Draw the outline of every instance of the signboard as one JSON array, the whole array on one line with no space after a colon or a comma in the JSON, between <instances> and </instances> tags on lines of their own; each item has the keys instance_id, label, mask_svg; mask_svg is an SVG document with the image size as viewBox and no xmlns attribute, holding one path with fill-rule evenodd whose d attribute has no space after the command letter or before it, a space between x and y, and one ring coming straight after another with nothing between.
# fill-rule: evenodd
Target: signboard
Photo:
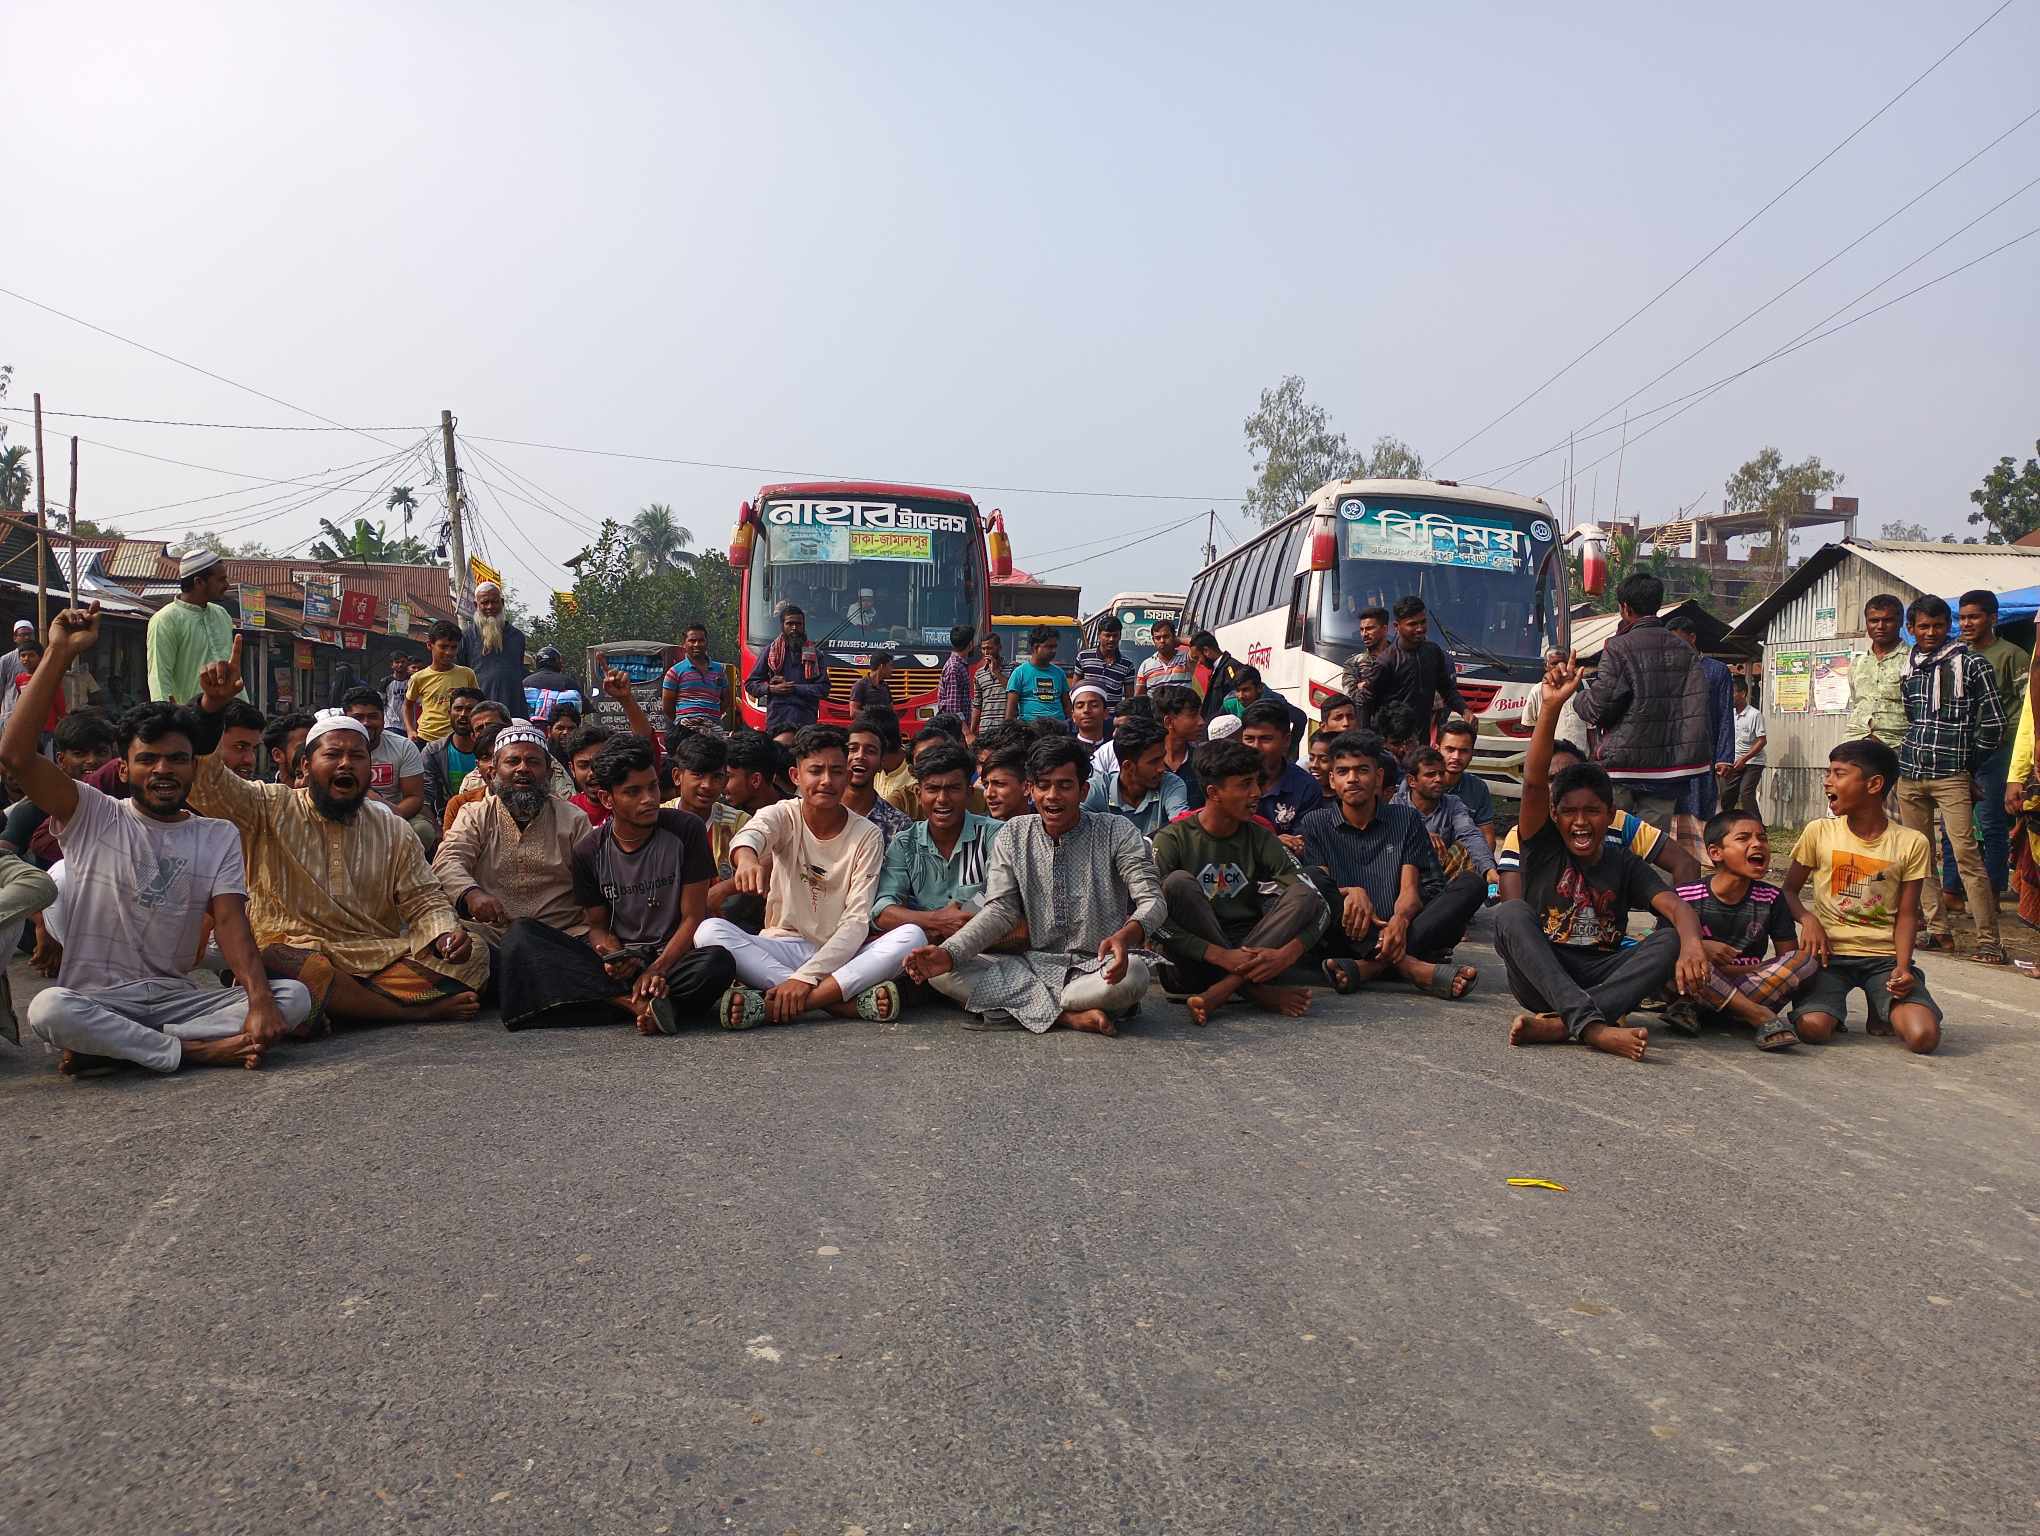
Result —
<instances>
[{"instance_id":1,"label":"signboard","mask_svg":"<svg viewBox=\"0 0 2040 1536\"><path fill-rule=\"evenodd\" d=\"M341 632L341 642L345 649L356 650L366 650L366 631L349 629Z\"/></svg>"},{"instance_id":2,"label":"signboard","mask_svg":"<svg viewBox=\"0 0 2040 1536\"><path fill-rule=\"evenodd\" d=\"M294 665L297 669L308 670L314 667L314 654L311 643L305 640L294 641Z\"/></svg>"},{"instance_id":3,"label":"signboard","mask_svg":"<svg viewBox=\"0 0 2040 1536\"><path fill-rule=\"evenodd\" d=\"M243 585L238 588L241 622L244 627L259 629L266 626L266 591L262 588Z\"/></svg>"},{"instance_id":4,"label":"signboard","mask_svg":"<svg viewBox=\"0 0 2040 1536\"><path fill-rule=\"evenodd\" d=\"M358 629L366 630L374 627L378 601L372 594L360 592L344 592L340 603L340 621L343 625Z\"/></svg>"},{"instance_id":5,"label":"signboard","mask_svg":"<svg viewBox=\"0 0 2040 1536\"><path fill-rule=\"evenodd\" d=\"M501 586L501 576L497 570L484 562L478 557L470 555L469 560L469 568L474 583L478 585L483 582L493 582Z\"/></svg>"},{"instance_id":6,"label":"signboard","mask_svg":"<svg viewBox=\"0 0 2040 1536\"><path fill-rule=\"evenodd\" d=\"M306 623L299 631L304 640L317 642L338 647L341 643L341 631L336 627ZM306 665L312 664L307 660Z\"/></svg>"},{"instance_id":7,"label":"signboard","mask_svg":"<svg viewBox=\"0 0 2040 1536\"><path fill-rule=\"evenodd\" d=\"M630 681L632 694L649 717L657 720L664 672L684 656L684 648L676 643L639 640L625 640L588 648L586 655L590 713L583 719L621 732L629 727L620 703L601 691L602 681L608 670L622 671Z\"/></svg>"},{"instance_id":8,"label":"signboard","mask_svg":"<svg viewBox=\"0 0 2040 1536\"><path fill-rule=\"evenodd\" d=\"M968 532L971 521L964 515L915 511L890 502L811 500L769 501L763 515L763 522L776 528L795 526L937 532Z\"/></svg>"},{"instance_id":9,"label":"signboard","mask_svg":"<svg viewBox=\"0 0 2040 1536\"><path fill-rule=\"evenodd\" d=\"M335 575L306 573L300 578L303 589L303 616L308 626L318 622L332 622L338 619L340 596L339 578Z\"/></svg>"},{"instance_id":10,"label":"signboard","mask_svg":"<svg viewBox=\"0 0 2040 1536\"><path fill-rule=\"evenodd\" d=\"M849 560L849 530L842 528L800 526L782 529L771 536L771 558L776 562L787 564L843 564Z\"/></svg>"},{"instance_id":11,"label":"signboard","mask_svg":"<svg viewBox=\"0 0 2040 1536\"><path fill-rule=\"evenodd\" d=\"M1439 511L1412 512L1352 498L1341 502L1339 512L1345 531L1344 552L1347 558L1512 572L1527 569L1532 535L1502 519Z\"/></svg>"},{"instance_id":12,"label":"signboard","mask_svg":"<svg viewBox=\"0 0 2040 1536\"><path fill-rule=\"evenodd\" d=\"M1849 686L1852 651L1823 651L1814 653L1812 660L1811 707L1815 713L1847 713L1850 702Z\"/></svg>"},{"instance_id":13,"label":"signboard","mask_svg":"<svg viewBox=\"0 0 2040 1536\"><path fill-rule=\"evenodd\" d=\"M1806 713L1812 705L1812 654L1807 651L1773 652L1768 670L1771 687L1771 709L1777 713Z\"/></svg>"},{"instance_id":14,"label":"signboard","mask_svg":"<svg viewBox=\"0 0 2040 1536\"><path fill-rule=\"evenodd\" d=\"M932 534L924 532L873 530L857 529L848 532L849 558L927 563L933 561Z\"/></svg>"},{"instance_id":15,"label":"signboard","mask_svg":"<svg viewBox=\"0 0 2040 1536\"><path fill-rule=\"evenodd\" d=\"M400 601L394 601L390 604L387 630L392 636L409 637L411 622L409 605Z\"/></svg>"}]
</instances>

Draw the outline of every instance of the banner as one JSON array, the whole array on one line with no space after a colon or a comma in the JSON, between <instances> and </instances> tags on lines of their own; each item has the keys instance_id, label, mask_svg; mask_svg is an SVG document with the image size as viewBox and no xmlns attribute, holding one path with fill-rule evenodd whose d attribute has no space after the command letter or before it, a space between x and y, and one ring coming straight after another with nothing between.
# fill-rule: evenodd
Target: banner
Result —
<instances>
[{"instance_id":1,"label":"banner","mask_svg":"<svg viewBox=\"0 0 2040 1536\"><path fill-rule=\"evenodd\" d=\"M497 583L500 587L502 579L498 571L484 562L478 557L471 555L469 559L470 574L475 584L487 581Z\"/></svg>"},{"instance_id":2,"label":"banner","mask_svg":"<svg viewBox=\"0 0 2040 1536\"><path fill-rule=\"evenodd\" d=\"M300 670L310 670L314 665L314 654L311 642L301 639L294 643L294 667Z\"/></svg>"},{"instance_id":3,"label":"banner","mask_svg":"<svg viewBox=\"0 0 2040 1536\"><path fill-rule=\"evenodd\" d=\"M1806 713L1812 705L1812 654L1806 650L1773 653L1769 670L1771 686L1771 709L1777 713Z\"/></svg>"},{"instance_id":4,"label":"banner","mask_svg":"<svg viewBox=\"0 0 2040 1536\"><path fill-rule=\"evenodd\" d=\"M340 605L340 622L347 627L365 630L375 627L375 621L379 600L371 594L362 592L343 592Z\"/></svg>"},{"instance_id":5,"label":"banner","mask_svg":"<svg viewBox=\"0 0 2040 1536\"><path fill-rule=\"evenodd\" d=\"M241 622L243 627L259 629L266 627L266 589L243 585L238 588Z\"/></svg>"},{"instance_id":6,"label":"banner","mask_svg":"<svg viewBox=\"0 0 2040 1536\"><path fill-rule=\"evenodd\" d=\"M300 578L303 590L303 616L307 623L335 621L338 616L340 591L338 575L307 573Z\"/></svg>"},{"instance_id":7,"label":"banner","mask_svg":"<svg viewBox=\"0 0 2040 1536\"><path fill-rule=\"evenodd\" d=\"M1850 702L1850 670L1853 652L1848 651L1816 652L1813 657L1812 686L1812 711L1820 713L1847 713Z\"/></svg>"},{"instance_id":8,"label":"banner","mask_svg":"<svg viewBox=\"0 0 2040 1536\"><path fill-rule=\"evenodd\" d=\"M341 645L341 631L336 627L308 623L301 628L300 634L305 641L312 641L337 647ZM303 664L308 666L313 664L307 659Z\"/></svg>"},{"instance_id":9,"label":"banner","mask_svg":"<svg viewBox=\"0 0 2040 1536\"><path fill-rule=\"evenodd\" d=\"M394 600L390 603L387 630L392 636L409 637L411 622L409 604Z\"/></svg>"},{"instance_id":10,"label":"banner","mask_svg":"<svg viewBox=\"0 0 2040 1536\"><path fill-rule=\"evenodd\" d=\"M345 649L358 650L365 650L367 636L364 631L352 629L342 630L341 641Z\"/></svg>"}]
</instances>

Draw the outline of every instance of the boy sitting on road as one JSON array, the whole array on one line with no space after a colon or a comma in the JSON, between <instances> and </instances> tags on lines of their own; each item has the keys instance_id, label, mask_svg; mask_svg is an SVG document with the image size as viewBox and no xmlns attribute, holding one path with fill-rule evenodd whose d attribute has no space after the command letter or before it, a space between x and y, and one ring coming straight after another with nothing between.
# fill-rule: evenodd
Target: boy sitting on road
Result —
<instances>
[{"instance_id":1,"label":"boy sitting on road","mask_svg":"<svg viewBox=\"0 0 2040 1536\"><path fill-rule=\"evenodd\" d=\"M1814 898L1800 926L1800 942L1821 967L1803 993L1792 1018L1800 1041L1822 1043L1844 1027L1849 992L1860 986L1866 997L1870 1035L1897 1034L1911 1052L1928 1054L1938 1046L1942 1016L1912 958L1920 923L1920 890L1930 874L1930 849L1924 834L1893 824L1886 811L1886 798L1900 771L1896 752L1882 742L1869 738L1842 742L1830 751L1824 786L1833 817L1809 823L1794 848L1784 891L1795 896L1812 876Z\"/></svg>"},{"instance_id":2,"label":"boy sitting on road","mask_svg":"<svg viewBox=\"0 0 2040 1536\"><path fill-rule=\"evenodd\" d=\"M1730 810L1711 818L1702 836L1715 872L1706 881L1682 885L1677 893L1698 915L1711 970L1696 996L1702 1007L1726 1014L1756 1030L1756 1045L1765 1050L1788 1048L1799 1042L1790 1025L1778 1011L1813 975L1819 966L1810 950L1799 945L1791 904L1777 886L1763 882L1769 855L1765 828L1753 810ZM1765 948L1775 945L1775 957L1765 960Z\"/></svg>"},{"instance_id":3,"label":"boy sitting on road","mask_svg":"<svg viewBox=\"0 0 2040 1536\"><path fill-rule=\"evenodd\" d=\"M1633 1060L1642 1060L1648 1045L1648 1029L1624 1026L1622 1019L1645 998L1676 979L1680 993L1695 993L1710 974L1698 919L1641 859L1607 844L1607 831L1614 812L1614 789L1604 769L1578 762L1553 779L1549 767L1559 712L1581 685L1577 665L1569 659L1553 663L1541 687L1542 708L1525 763L1519 818L1524 898L1503 901L1495 910L1495 946L1507 969L1511 990L1528 1011L1514 1017L1509 1038L1512 1045L1574 1041ZM1645 905L1669 922L1631 947L1623 947L1630 910Z\"/></svg>"}]
</instances>

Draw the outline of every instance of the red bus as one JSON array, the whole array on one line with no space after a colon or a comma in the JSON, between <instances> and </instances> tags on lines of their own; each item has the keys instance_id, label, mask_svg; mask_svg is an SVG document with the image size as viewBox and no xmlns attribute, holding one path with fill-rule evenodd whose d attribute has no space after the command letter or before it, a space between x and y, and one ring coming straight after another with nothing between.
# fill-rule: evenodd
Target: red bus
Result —
<instances>
[{"instance_id":1,"label":"red bus","mask_svg":"<svg viewBox=\"0 0 2040 1536\"><path fill-rule=\"evenodd\" d=\"M738 700L744 723L762 729L765 714L741 684L780 630L780 613L789 604L800 608L828 666L829 688L819 719L840 725L851 718L850 695L875 651L890 651L900 659L892 675L892 698L904 727L933 715L941 668L949 653L951 627L968 623L982 636L990 624L990 576L985 522L971 496L952 490L885 483L819 482L768 485L741 507L729 557L740 576Z\"/></svg>"}]
</instances>

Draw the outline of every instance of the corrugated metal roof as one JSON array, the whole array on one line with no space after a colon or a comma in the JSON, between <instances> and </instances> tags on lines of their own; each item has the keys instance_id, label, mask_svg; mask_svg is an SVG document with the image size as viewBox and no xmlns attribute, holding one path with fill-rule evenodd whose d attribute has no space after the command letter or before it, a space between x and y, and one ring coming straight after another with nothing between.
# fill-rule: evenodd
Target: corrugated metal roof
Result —
<instances>
[{"instance_id":1,"label":"corrugated metal roof","mask_svg":"<svg viewBox=\"0 0 2040 1536\"><path fill-rule=\"evenodd\" d=\"M166 547L163 543L137 540L124 540L117 544L103 566L107 574L117 580L156 580L175 577L178 564L168 558Z\"/></svg>"},{"instance_id":2,"label":"corrugated metal roof","mask_svg":"<svg viewBox=\"0 0 2040 1536\"><path fill-rule=\"evenodd\" d=\"M1573 651L1581 662L1597 660L1620 623L1619 613L1607 612L1573 620L1570 631ZM1721 645L1729 632L1729 626L1689 598L1662 606L1657 612L1659 617L1668 619L1682 611L1695 620L1697 638L1708 653L1723 649L1740 652L1746 647Z\"/></svg>"},{"instance_id":3,"label":"corrugated metal roof","mask_svg":"<svg viewBox=\"0 0 2040 1536\"><path fill-rule=\"evenodd\" d=\"M1779 587L1735 622L1736 637L1761 643L1772 618L1787 604L1852 555L1913 589L1955 600L1964 590L1981 589L2001 593L2040 584L2040 549L2006 545L1971 545L1909 540L1855 540L1826 544L1789 573Z\"/></svg>"}]
</instances>

